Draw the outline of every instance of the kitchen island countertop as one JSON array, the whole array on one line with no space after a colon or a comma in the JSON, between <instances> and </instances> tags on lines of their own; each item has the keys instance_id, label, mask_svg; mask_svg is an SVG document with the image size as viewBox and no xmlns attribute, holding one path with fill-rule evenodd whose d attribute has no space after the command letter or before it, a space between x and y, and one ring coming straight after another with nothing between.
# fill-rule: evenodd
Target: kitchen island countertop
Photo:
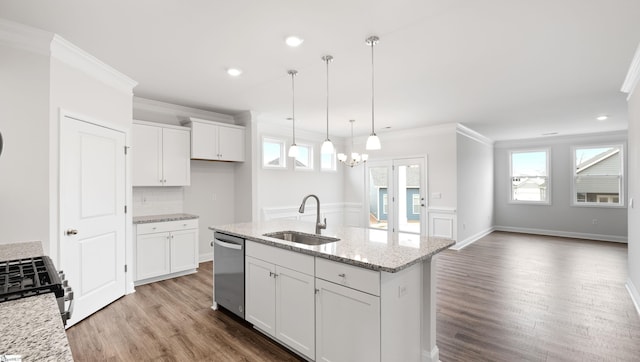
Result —
<instances>
[{"instance_id":1,"label":"kitchen island countertop","mask_svg":"<svg viewBox=\"0 0 640 362\"><path fill-rule=\"evenodd\" d=\"M72 355L60 314L56 298L53 292L41 295L35 296L0 303L0 320L2 320L2 333L0 333L0 356L7 355L16 355L21 356L22 361L73 361ZM40 242L20 242L22 243L0 244L0 260L10 260L44 255Z\"/></svg>"},{"instance_id":2,"label":"kitchen island countertop","mask_svg":"<svg viewBox=\"0 0 640 362\"><path fill-rule=\"evenodd\" d=\"M306 245L265 236L262 234L278 231L297 231L312 234L315 227L315 223L289 220L276 220L263 222L241 223L208 227L212 230L236 235L249 240L298 252L341 262L369 269L394 273L404 269L414 264L428 259L455 244L454 240L436 237L431 237L400 233L397 237L392 238L387 235L387 231L354 227L337 227L322 231L323 236L338 237L340 241L319 245Z\"/></svg>"}]
</instances>

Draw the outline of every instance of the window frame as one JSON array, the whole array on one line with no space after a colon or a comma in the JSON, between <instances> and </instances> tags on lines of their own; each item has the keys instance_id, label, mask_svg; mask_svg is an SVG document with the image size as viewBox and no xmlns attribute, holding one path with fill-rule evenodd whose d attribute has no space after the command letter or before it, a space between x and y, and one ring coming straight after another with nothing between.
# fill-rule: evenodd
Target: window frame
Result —
<instances>
[{"instance_id":1,"label":"window frame","mask_svg":"<svg viewBox=\"0 0 640 362\"><path fill-rule=\"evenodd\" d=\"M570 189L571 195L570 202L570 206L574 207L601 208L622 208L626 207L625 200L625 162L626 144L622 142L618 143L604 144L575 145L571 147L571 178L571 184ZM620 151L620 174L616 177L619 177L619 194L618 196L619 202L615 204L613 203L589 202L577 202L577 188L576 184L577 178L576 151L580 149L613 148L617 147ZM612 177L616 175L591 175L598 177ZM595 195L598 199L602 195Z\"/></svg>"},{"instance_id":2,"label":"window frame","mask_svg":"<svg viewBox=\"0 0 640 362\"><path fill-rule=\"evenodd\" d=\"M300 148L308 148L309 152L308 160L309 162L309 166L305 167L297 165L296 161L298 158L298 156L295 157L292 162L293 164L293 169L296 171L313 171L315 170L314 153L314 147L312 144L308 143L296 143L297 147L299 148L298 151L298 155L300 154Z\"/></svg>"},{"instance_id":3,"label":"window frame","mask_svg":"<svg viewBox=\"0 0 640 362\"><path fill-rule=\"evenodd\" d=\"M508 151L509 165L508 188L508 204L533 205L537 205L548 206L552 205L552 193L551 152L551 148L547 147L542 147L538 148L514 149ZM545 152L546 158L546 175L547 181L546 200L537 201L531 200L514 200L513 197L513 154L520 153L532 153L535 152Z\"/></svg>"},{"instance_id":4,"label":"window frame","mask_svg":"<svg viewBox=\"0 0 640 362\"><path fill-rule=\"evenodd\" d=\"M261 164L263 169L270 170L287 170L287 161L286 148L287 144L285 140L277 137L263 136L261 140ZM273 143L277 143L281 145L280 154L280 159L281 161L279 165L273 166L265 164L264 154L265 146L265 142Z\"/></svg>"},{"instance_id":5,"label":"window frame","mask_svg":"<svg viewBox=\"0 0 640 362\"><path fill-rule=\"evenodd\" d=\"M338 163L337 156L337 152L335 148L335 146L331 155L332 165L331 163L331 168L323 168L323 166L322 159L323 155L320 151L319 156L319 170L322 172L337 172L337 161Z\"/></svg>"}]
</instances>

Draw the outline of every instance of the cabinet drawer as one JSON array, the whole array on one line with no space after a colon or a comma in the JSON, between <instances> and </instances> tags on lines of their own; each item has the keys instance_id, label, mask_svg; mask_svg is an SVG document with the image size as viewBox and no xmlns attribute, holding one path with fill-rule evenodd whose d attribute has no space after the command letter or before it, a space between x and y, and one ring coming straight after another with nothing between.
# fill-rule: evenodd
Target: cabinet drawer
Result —
<instances>
[{"instance_id":1,"label":"cabinet drawer","mask_svg":"<svg viewBox=\"0 0 640 362\"><path fill-rule=\"evenodd\" d=\"M162 222L151 223L137 224L136 235L146 234L153 233L174 231L190 229L198 229L198 219L189 219L187 220L181 220Z\"/></svg>"},{"instance_id":2,"label":"cabinet drawer","mask_svg":"<svg viewBox=\"0 0 640 362\"><path fill-rule=\"evenodd\" d=\"M299 253L272 246L266 245L259 243L246 240L245 251L246 255L268 262L282 266L312 276L314 275L314 257L309 255Z\"/></svg>"},{"instance_id":3,"label":"cabinet drawer","mask_svg":"<svg viewBox=\"0 0 640 362\"><path fill-rule=\"evenodd\" d=\"M315 258L316 277L341 285L378 296L380 295L380 273L376 271L365 269L347 264L333 261L318 257Z\"/></svg>"}]
</instances>

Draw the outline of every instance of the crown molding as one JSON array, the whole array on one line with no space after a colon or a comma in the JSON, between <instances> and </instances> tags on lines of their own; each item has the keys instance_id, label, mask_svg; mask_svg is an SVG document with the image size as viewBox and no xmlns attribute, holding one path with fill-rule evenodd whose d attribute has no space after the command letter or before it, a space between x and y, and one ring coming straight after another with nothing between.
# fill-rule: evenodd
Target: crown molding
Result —
<instances>
[{"instance_id":1,"label":"crown molding","mask_svg":"<svg viewBox=\"0 0 640 362\"><path fill-rule=\"evenodd\" d=\"M637 48L632 61L629 68L623 84L621 88L621 91L628 94L627 101L633 93L637 86L640 80L640 43Z\"/></svg>"},{"instance_id":2,"label":"crown molding","mask_svg":"<svg viewBox=\"0 0 640 362\"><path fill-rule=\"evenodd\" d=\"M49 32L4 19L0 18L0 44L38 54L49 56L50 54L50 45L53 38L54 34Z\"/></svg>"},{"instance_id":3,"label":"crown molding","mask_svg":"<svg viewBox=\"0 0 640 362\"><path fill-rule=\"evenodd\" d=\"M154 100L137 96L133 96L133 109L139 111L144 111L171 116L180 121L187 121L189 117L193 117L211 121L220 122L230 124L234 124L235 122L234 116L186 106Z\"/></svg>"},{"instance_id":4,"label":"crown molding","mask_svg":"<svg viewBox=\"0 0 640 362\"><path fill-rule=\"evenodd\" d=\"M488 146L493 146L495 142L489 138L463 125L458 123L456 126L456 132L471 139Z\"/></svg>"},{"instance_id":5,"label":"crown molding","mask_svg":"<svg viewBox=\"0 0 640 362\"><path fill-rule=\"evenodd\" d=\"M138 83L120 72L58 35L54 34L50 47L51 57L56 59L72 67L82 71L96 79L125 93L133 95L133 89Z\"/></svg>"}]
</instances>

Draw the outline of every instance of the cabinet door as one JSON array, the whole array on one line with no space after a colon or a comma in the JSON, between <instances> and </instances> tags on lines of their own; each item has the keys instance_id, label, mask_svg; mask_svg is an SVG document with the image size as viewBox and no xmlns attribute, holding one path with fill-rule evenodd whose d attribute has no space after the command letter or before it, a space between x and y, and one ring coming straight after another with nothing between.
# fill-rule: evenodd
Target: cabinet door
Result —
<instances>
[{"instance_id":1,"label":"cabinet door","mask_svg":"<svg viewBox=\"0 0 640 362\"><path fill-rule=\"evenodd\" d=\"M163 177L162 172L162 128L147 125L133 124L132 131L133 170L132 177L132 186L161 186Z\"/></svg>"},{"instance_id":2,"label":"cabinet door","mask_svg":"<svg viewBox=\"0 0 640 362\"><path fill-rule=\"evenodd\" d=\"M188 130L182 130L163 128L163 142L162 150L163 162L163 172L164 186L186 186L190 185L190 134Z\"/></svg>"},{"instance_id":3,"label":"cabinet door","mask_svg":"<svg viewBox=\"0 0 640 362\"><path fill-rule=\"evenodd\" d=\"M169 233L156 233L152 234L144 234L136 236L136 280L140 280L170 273L170 237Z\"/></svg>"},{"instance_id":4,"label":"cabinet door","mask_svg":"<svg viewBox=\"0 0 640 362\"><path fill-rule=\"evenodd\" d=\"M306 274L276 265L276 338L285 344L313 360L315 356L315 294L314 277Z\"/></svg>"},{"instance_id":5,"label":"cabinet door","mask_svg":"<svg viewBox=\"0 0 640 362\"><path fill-rule=\"evenodd\" d=\"M245 130L236 128L220 126L218 133L220 159L227 161L244 161L245 157L244 153L245 149Z\"/></svg>"},{"instance_id":6,"label":"cabinet door","mask_svg":"<svg viewBox=\"0 0 640 362\"><path fill-rule=\"evenodd\" d=\"M247 256L246 255L245 260L245 319L264 332L275 337L275 276L275 265Z\"/></svg>"},{"instance_id":7,"label":"cabinet door","mask_svg":"<svg viewBox=\"0 0 640 362\"><path fill-rule=\"evenodd\" d=\"M171 271L172 273L190 269L194 269L198 267L198 229L188 229L190 230L172 231L170 234L170 241L171 249L170 253L171 257Z\"/></svg>"},{"instance_id":8,"label":"cabinet door","mask_svg":"<svg viewBox=\"0 0 640 362\"><path fill-rule=\"evenodd\" d=\"M191 122L191 158L196 159L215 160L219 160L218 143L218 126L199 122Z\"/></svg>"},{"instance_id":9,"label":"cabinet door","mask_svg":"<svg viewBox=\"0 0 640 362\"><path fill-rule=\"evenodd\" d=\"M335 284L316 278L316 288L318 289L316 311L316 361L331 361L335 362L342 361L380 361L380 301L379 297Z\"/></svg>"}]
</instances>

